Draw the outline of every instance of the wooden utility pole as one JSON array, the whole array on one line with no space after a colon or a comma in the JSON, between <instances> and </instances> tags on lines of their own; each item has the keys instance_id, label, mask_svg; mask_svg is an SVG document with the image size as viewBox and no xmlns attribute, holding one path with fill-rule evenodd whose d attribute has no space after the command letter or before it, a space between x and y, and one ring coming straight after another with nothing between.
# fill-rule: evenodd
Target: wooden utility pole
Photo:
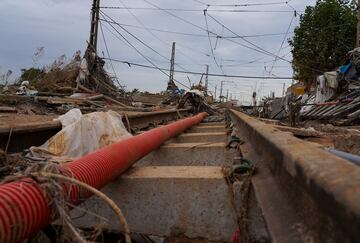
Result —
<instances>
[{"instance_id":1,"label":"wooden utility pole","mask_svg":"<svg viewBox=\"0 0 360 243\"><path fill-rule=\"evenodd\" d=\"M358 0L357 3L357 4L356 3L355 1L356 6L357 5L357 17L358 19L357 26L356 41L356 46L355 46L356 48L360 46L360 0Z\"/></svg>"},{"instance_id":2,"label":"wooden utility pole","mask_svg":"<svg viewBox=\"0 0 360 243\"><path fill-rule=\"evenodd\" d=\"M100 5L100 0L93 0L92 9L91 19L90 38L89 42L92 47L93 47L96 52L97 48L98 30L99 15Z\"/></svg>"},{"instance_id":3,"label":"wooden utility pole","mask_svg":"<svg viewBox=\"0 0 360 243\"><path fill-rule=\"evenodd\" d=\"M206 65L205 81L205 89L207 93L208 90L208 79L209 65Z\"/></svg>"},{"instance_id":4,"label":"wooden utility pole","mask_svg":"<svg viewBox=\"0 0 360 243\"><path fill-rule=\"evenodd\" d=\"M168 85L167 89L168 91L170 90L174 90L174 89L176 86L174 82L174 73L175 57L175 52L176 44L174 41L172 44L172 52L170 62L170 72Z\"/></svg>"}]
</instances>

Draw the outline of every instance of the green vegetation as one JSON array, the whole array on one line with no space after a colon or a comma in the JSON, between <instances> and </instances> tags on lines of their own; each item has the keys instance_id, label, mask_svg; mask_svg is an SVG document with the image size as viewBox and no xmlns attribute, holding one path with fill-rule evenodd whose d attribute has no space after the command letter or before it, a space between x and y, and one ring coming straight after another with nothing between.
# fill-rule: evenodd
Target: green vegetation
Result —
<instances>
[{"instance_id":1,"label":"green vegetation","mask_svg":"<svg viewBox=\"0 0 360 243\"><path fill-rule=\"evenodd\" d=\"M308 89L315 81L317 76L323 72L333 70L344 63L347 52L354 48L356 40L356 23L357 25L356 6L349 0L318 0L315 6L308 6L305 11L300 17L300 26L295 29L295 33L293 39L288 41L292 48L293 60L293 67L295 74L294 78L305 83Z\"/></svg>"},{"instance_id":2,"label":"green vegetation","mask_svg":"<svg viewBox=\"0 0 360 243\"><path fill-rule=\"evenodd\" d=\"M33 82L40 78L44 73L45 73L43 69L34 68L30 68L28 69L21 69L21 74L20 81L24 81L27 80L31 82Z\"/></svg>"}]
</instances>

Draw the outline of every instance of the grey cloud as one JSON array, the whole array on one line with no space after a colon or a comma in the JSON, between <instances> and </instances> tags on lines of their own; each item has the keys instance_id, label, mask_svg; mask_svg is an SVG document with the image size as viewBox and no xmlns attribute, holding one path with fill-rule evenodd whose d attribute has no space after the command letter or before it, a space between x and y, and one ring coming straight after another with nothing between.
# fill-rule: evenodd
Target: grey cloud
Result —
<instances>
[{"instance_id":1,"label":"grey cloud","mask_svg":"<svg viewBox=\"0 0 360 243\"><path fill-rule=\"evenodd\" d=\"M32 65L31 57L38 46L45 46L45 55L40 61L41 65L46 64L64 53L69 57L77 50L84 50L89 33L91 0L34 0L30 1L20 0L1 0L0 5L0 28L1 32L0 45L0 72L2 73L8 69L18 70L22 67L28 67ZM219 69L215 64L212 57L206 57L203 53L211 53L208 39L201 37L192 37L173 34L155 32L151 35L147 30L125 27L130 31L166 57L170 59L171 43L174 41L178 43L176 59L177 63L195 65L184 65L184 68L194 71L203 72L205 63L210 64L210 71L214 73L220 73ZM258 53L225 40L221 40L214 52L219 63L223 64L226 74L265 76L264 65L270 68L274 58ZM238 33L246 35L268 33L284 33L290 21L291 13L226 13L208 12ZM114 63L115 67L119 77L129 89L138 88L142 90L159 91L165 89L168 78L157 70L146 69L135 67L130 68L125 64ZM131 10L147 27L175 31L202 34L206 33L161 11ZM112 58L147 64L147 62L130 47L117 39L104 27L108 24L103 23L105 36ZM256 81L258 89L262 85L262 94L268 94L271 90L275 90L277 94L281 94L283 81L289 86L292 80L282 81L247 80L243 81L234 81L238 86L228 83L226 88L231 90L242 89L246 92L251 93L250 89L240 85L256 86ZM173 8L202 9L205 7L192 0L175 1L163 0L148 0L164 8ZM121 33L144 54L153 60L158 66L167 68L169 64L166 60L142 45L122 30L118 28ZM269 51L277 53L284 36L248 38L253 42ZM140 25L133 16L125 10L103 10L117 21L124 24ZM200 26L205 27L205 20L202 12L172 12ZM274 68L274 74L281 76L292 76L290 64L280 60L274 66L288 66L288 68ZM141 0L122 0L127 7L152 7ZM210 30L220 34L233 35L208 18ZM307 1L293 0L290 5L301 11L309 4L314 4L315 0ZM226 61L231 60L248 61L262 59L257 62L240 66L225 66L237 63ZM269 10L274 9L289 10L290 8L284 5L251 8ZM120 1L116 0L101 1L103 6L121 6ZM180 81L188 84L187 75L177 73L175 77ZM210 78L212 87L220 82L222 78ZM101 35L100 36L99 50L106 53ZM193 82L198 82L200 76L188 75ZM280 52L280 56L288 53L290 49L286 48ZM234 4L234 1L222 1L221 3ZM205 0L211 4L220 2L218 1ZM257 0L256 2L270 2L270 0ZM286 59L291 60L291 55L287 55ZM237 39L241 43L246 44L243 40ZM161 42L152 35L161 38ZM215 38L211 39L215 45Z\"/></svg>"}]
</instances>

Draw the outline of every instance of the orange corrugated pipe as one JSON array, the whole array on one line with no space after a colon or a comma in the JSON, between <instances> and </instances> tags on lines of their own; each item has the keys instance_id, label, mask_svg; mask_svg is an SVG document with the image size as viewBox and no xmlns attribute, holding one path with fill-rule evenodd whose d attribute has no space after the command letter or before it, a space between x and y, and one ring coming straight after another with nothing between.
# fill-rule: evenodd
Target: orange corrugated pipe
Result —
<instances>
[{"instance_id":1,"label":"orange corrugated pipe","mask_svg":"<svg viewBox=\"0 0 360 243\"><path fill-rule=\"evenodd\" d=\"M158 147L165 141L178 135L187 129L201 122L207 115L207 113L201 113L192 117L180 120L171 124L153 129L144 133L110 145L65 165L60 168L64 171L64 175L69 175L95 188L99 189L128 169L134 163ZM50 223L52 210L51 203L44 190L33 180L29 178L1 185L0 186L0 242L19 242L31 236L43 228ZM63 189L69 194L64 196L71 204L78 204L84 199L90 196L90 194L76 186L71 186L71 191L68 187Z\"/></svg>"}]
</instances>

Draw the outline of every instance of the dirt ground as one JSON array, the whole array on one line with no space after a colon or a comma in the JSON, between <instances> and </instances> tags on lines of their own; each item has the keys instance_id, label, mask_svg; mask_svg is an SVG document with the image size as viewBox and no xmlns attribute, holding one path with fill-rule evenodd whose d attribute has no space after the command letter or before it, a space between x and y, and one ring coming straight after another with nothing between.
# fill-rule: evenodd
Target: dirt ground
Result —
<instances>
[{"instance_id":1,"label":"dirt ground","mask_svg":"<svg viewBox=\"0 0 360 243\"><path fill-rule=\"evenodd\" d=\"M329 124L321 124L315 121L311 121L303 125L307 128L313 128L318 131L324 134L324 136L319 138L313 137L305 138L304 140L317 143L327 147L333 148L360 156L360 126L336 126Z\"/></svg>"},{"instance_id":2,"label":"dirt ground","mask_svg":"<svg viewBox=\"0 0 360 243\"><path fill-rule=\"evenodd\" d=\"M15 126L21 124L27 123L42 122L51 121L55 118L59 116L54 114L52 115L30 115L11 113L5 113L7 114L2 113L1 115L0 113L0 126L5 125L10 125Z\"/></svg>"}]
</instances>

